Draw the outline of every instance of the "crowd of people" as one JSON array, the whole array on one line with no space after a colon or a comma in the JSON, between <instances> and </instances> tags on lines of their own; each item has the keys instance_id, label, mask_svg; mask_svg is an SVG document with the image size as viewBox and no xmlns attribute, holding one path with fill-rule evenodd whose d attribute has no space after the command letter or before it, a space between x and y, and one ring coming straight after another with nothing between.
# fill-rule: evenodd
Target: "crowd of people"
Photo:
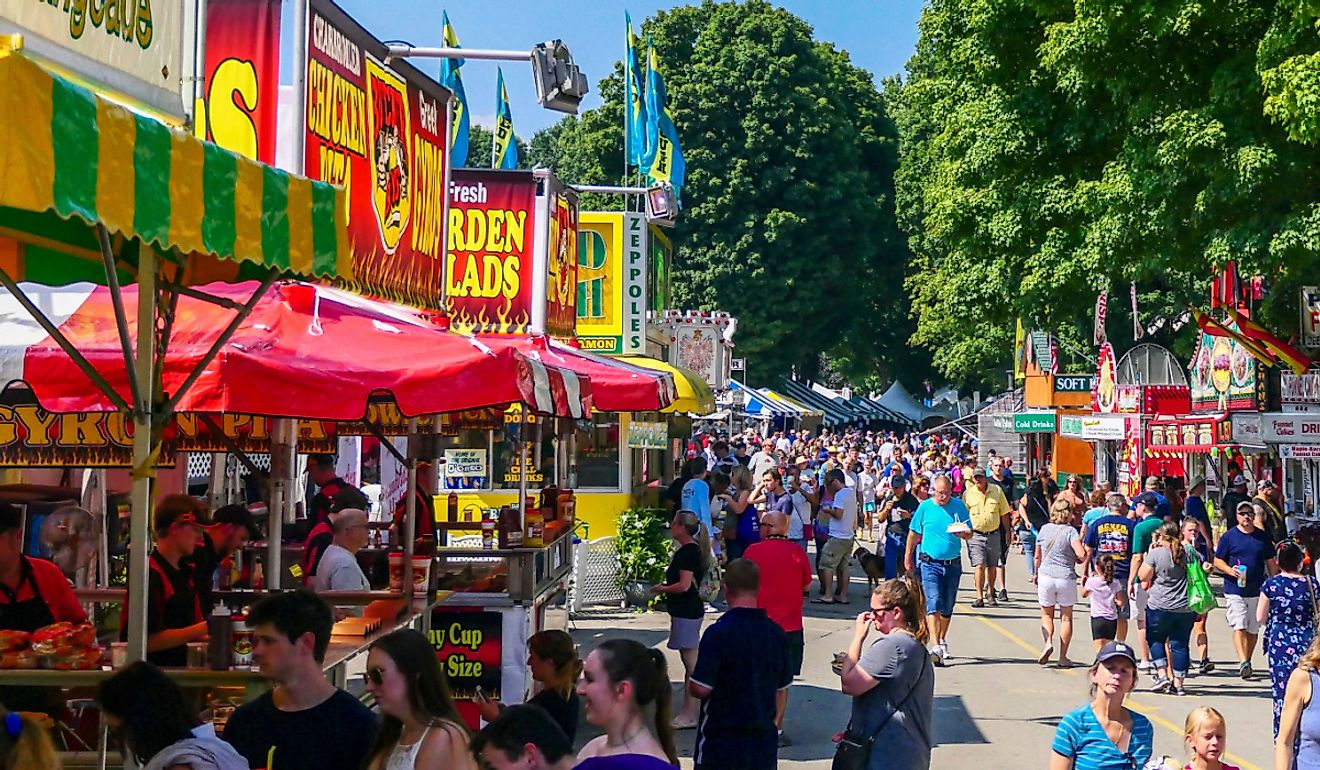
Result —
<instances>
[{"instance_id":1,"label":"crowd of people","mask_svg":"<svg viewBox=\"0 0 1320 770\"><path fill-rule=\"evenodd\" d=\"M1076 476L1059 485L1047 469L1019 481L1009 458L983 454L971 438L849 432L693 441L681 477L665 492L674 547L664 581L655 588L671 618L668 645L682 664L682 690L675 696L665 654L633 640L607 637L582 658L570 634L550 629L530 637L526 660L539 692L525 705L478 701L484 727L474 734L460 716L433 647L418 630L396 630L371 645L363 685L375 708L328 682L321 668L337 611L308 589L270 595L251 608L254 661L273 687L231 714L221 734L191 711L183 692L152 660L123 667L99 687L96 699L125 757L148 770L417 770L437 768L656 770L678 766L675 732L693 729L696 768L775 768L779 749L793 743L784 730L791 682L803 671L805 604L850 605L854 563L870 586L848 646L833 659L840 690L853 701L846 728L836 738L835 768L928 768L932 760L936 672L953 658L949 641L967 553L974 609L1009 602L1003 567L1018 553L1036 590L1042 645L1036 664L1078 667L1073 617L1080 597L1090 600L1090 701L1061 716L1051 748L1051 769L1225 768L1226 719L1212 707L1195 707L1185 719L1186 764L1155 757L1151 721L1123 704L1138 686L1175 697L1198 690L1188 681L1215 671L1207 636L1226 631L1233 636L1235 675L1251 681L1261 629L1273 698L1276 770L1320 768L1320 709L1311 696L1320 676L1316 579L1307 548L1286 532L1273 484L1261 479L1251 496L1240 474L1216 506L1197 478L1181 493L1150 477L1132 498L1104 485L1088 490ZM236 510L207 527L182 499L164 498L156 511L153 580L186 586L198 547L223 555L256 529ZM313 587L336 585L360 538L360 518L346 489L324 497L326 537L309 560ZM3 767L56 767L45 729L25 715L8 711L0 738ZM182 616L176 624L166 595L148 641L154 656L197 630ZM32 567L11 558L12 513L0 508L0 580L23 581ZM1220 603L1208 587L1211 575L1223 577L1224 621L1212 620ZM580 714L601 733L576 750ZM1228 527L1216 526L1215 509L1234 516Z\"/></svg>"}]
</instances>

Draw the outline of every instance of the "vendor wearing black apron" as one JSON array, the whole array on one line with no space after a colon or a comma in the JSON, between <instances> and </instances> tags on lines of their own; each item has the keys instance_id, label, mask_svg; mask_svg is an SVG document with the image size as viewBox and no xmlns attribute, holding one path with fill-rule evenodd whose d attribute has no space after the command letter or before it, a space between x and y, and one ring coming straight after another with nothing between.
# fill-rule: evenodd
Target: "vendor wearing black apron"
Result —
<instances>
[{"instance_id":1,"label":"vendor wearing black apron","mask_svg":"<svg viewBox=\"0 0 1320 770\"><path fill-rule=\"evenodd\" d=\"M310 454L307 463L307 471L309 479L317 488L317 493L313 496L308 512L311 527L327 520L333 511L355 506L335 505L336 500L344 490L361 491L337 475L335 456L328 454Z\"/></svg>"},{"instance_id":2,"label":"vendor wearing black apron","mask_svg":"<svg viewBox=\"0 0 1320 770\"><path fill-rule=\"evenodd\" d=\"M0 631L20 631L30 633L56 622L84 623L87 619L84 610L75 597L67 579L57 565L47 560L23 555L22 548L23 512L13 505L0 503ZM55 692L47 688L0 687L0 701L10 710L49 711L55 700Z\"/></svg>"},{"instance_id":3,"label":"vendor wearing black apron","mask_svg":"<svg viewBox=\"0 0 1320 770\"><path fill-rule=\"evenodd\" d=\"M190 560L194 574L194 581L204 617L210 614L215 605L212 595L212 587L221 564L259 533L252 515L244 505L232 504L217 509L214 513L210 524L201 528L201 536Z\"/></svg>"},{"instance_id":4,"label":"vendor wearing black apron","mask_svg":"<svg viewBox=\"0 0 1320 770\"><path fill-rule=\"evenodd\" d=\"M159 666L182 667L187 666L187 643L207 639L207 625L202 613L190 560L200 536L199 503L195 498L185 495L169 495L158 503L154 517L156 548L150 553L147 619L147 660ZM127 641L127 602L121 620L120 641Z\"/></svg>"}]
</instances>

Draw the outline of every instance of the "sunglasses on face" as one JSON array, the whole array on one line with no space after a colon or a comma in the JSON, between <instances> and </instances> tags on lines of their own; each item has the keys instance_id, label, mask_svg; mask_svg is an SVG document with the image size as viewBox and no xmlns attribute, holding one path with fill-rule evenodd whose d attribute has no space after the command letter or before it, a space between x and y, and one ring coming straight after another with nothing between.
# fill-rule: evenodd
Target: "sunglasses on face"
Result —
<instances>
[{"instance_id":1,"label":"sunglasses on face","mask_svg":"<svg viewBox=\"0 0 1320 770\"><path fill-rule=\"evenodd\" d=\"M384 674L384 670L379 667L371 667L366 670L364 674L364 680L374 685L379 686L383 685Z\"/></svg>"}]
</instances>

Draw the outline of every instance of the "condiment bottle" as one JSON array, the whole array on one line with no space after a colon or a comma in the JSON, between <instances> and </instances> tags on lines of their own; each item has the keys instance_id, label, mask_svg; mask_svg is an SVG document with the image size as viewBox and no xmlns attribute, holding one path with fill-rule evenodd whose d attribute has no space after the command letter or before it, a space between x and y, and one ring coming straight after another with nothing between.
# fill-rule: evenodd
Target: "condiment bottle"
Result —
<instances>
[{"instance_id":1,"label":"condiment bottle","mask_svg":"<svg viewBox=\"0 0 1320 770\"><path fill-rule=\"evenodd\" d=\"M447 498L447 517L449 523L458 523L459 502L459 498L456 492L450 492Z\"/></svg>"},{"instance_id":2,"label":"condiment bottle","mask_svg":"<svg viewBox=\"0 0 1320 770\"><path fill-rule=\"evenodd\" d=\"M231 610L225 604L218 604L208 618L208 667L212 670L218 671L229 670L231 659L233 624Z\"/></svg>"},{"instance_id":3,"label":"condiment bottle","mask_svg":"<svg viewBox=\"0 0 1320 770\"><path fill-rule=\"evenodd\" d=\"M264 588L264 582L263 561L261 556L259 555L253 557L253 565L251 575L251 588L254 590L260 590Z\"/></svg>"},{"instance_id":4,"label":"condiment bottle","mask_svg":"<svg viewBox=\"0 0 1320 770\"><path fill-rule=\"evenodd\" d=\"M525 535L523 541L523 546L530 548L539 548L544 546L544 521L542 517L541 510L533 501L528 500L525 507L524 522Z\"/></svg>"},{"instance_id":5,"label":"condiment bottle","mask_svg":"<svg viewBox=\"0 0 1320 770\"><path fill-rule=\"evenodd\" d=\"M491 511L487 510L483 518L481 525L482 548L486 550L490 550L494 547L496 523L495 519L491 516Z\"/></svg>"}]
</instances>

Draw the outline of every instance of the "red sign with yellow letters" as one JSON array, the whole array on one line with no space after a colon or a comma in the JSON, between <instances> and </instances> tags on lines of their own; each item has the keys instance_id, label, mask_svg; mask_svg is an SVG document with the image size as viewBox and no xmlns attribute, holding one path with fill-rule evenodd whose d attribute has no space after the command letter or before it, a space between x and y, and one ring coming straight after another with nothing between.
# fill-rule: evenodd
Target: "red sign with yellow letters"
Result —
<instances>
[{"instance_id":1,"label":"red sign with yellow letters","mask_svg":"<svg viewBox=\"0 0 1320 770\"><path fill-rule=\"evenodd\" d=\"M206 63L204 77L204 97L195 108L195 132L202 138L247 157L269 164L275 163L279 66L280 20L280 0L210 0L206 5Z\"/></svg>"},{"instance_id":2,"label":"red sign with yellow letters","mask_svg":"<svg viewBox=\"0 0 1320 770\"><path fill-rule=\"evenodd\" d=\"M308 36L305 172L311 178L343 185L348 189L349 239L353 261L350 287L366 294L433 309L444 306L444 202L446 167L448 163L446 108L449 92L407 62L382 63L387 49L329 0L311 0Z\"/></svg>"},{"instance_id":3,"label":"red sign with yellow letters","mask_svg":"<svg viewBox=\"0 0 1320 770\"><path fill-rule=\"evenodd\" d=\"M531 320L534 230L535 226L536 181L531 172L457 169L452 171L448 240L446 304L451 330L464 333L524 334Z\"/></svg>"}]
</instances>

